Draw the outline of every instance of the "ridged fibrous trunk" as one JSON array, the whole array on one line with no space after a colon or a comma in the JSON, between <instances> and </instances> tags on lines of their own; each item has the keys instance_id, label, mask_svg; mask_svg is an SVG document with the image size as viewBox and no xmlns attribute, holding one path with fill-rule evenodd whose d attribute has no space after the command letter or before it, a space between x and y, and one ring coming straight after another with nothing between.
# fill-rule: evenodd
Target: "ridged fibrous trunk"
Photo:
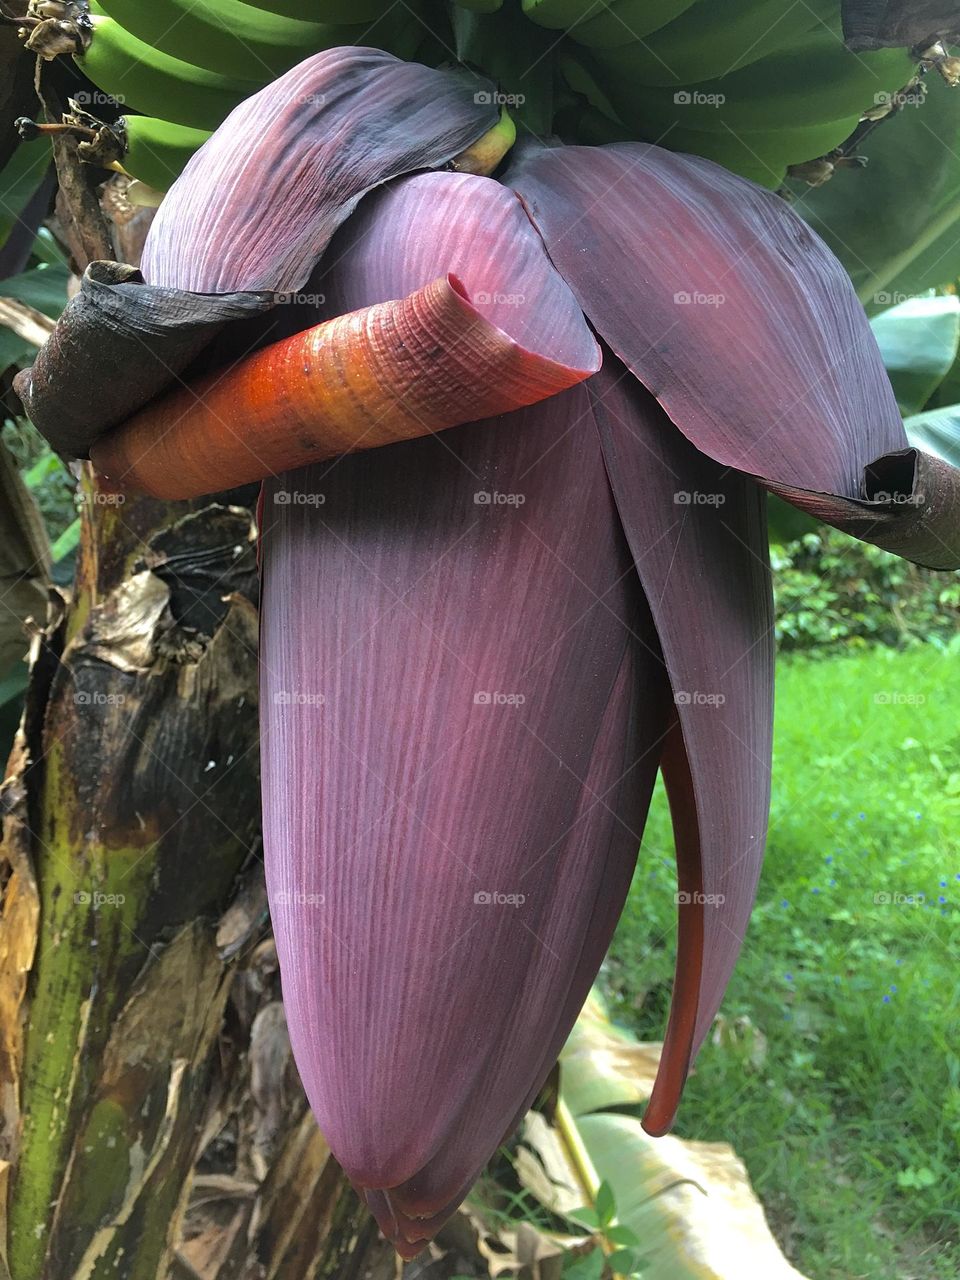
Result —
<instances>
[{"instance_id":1,"label":"ridged fibrous trunk","mask_svg":"<svg viewBox=\"0 0 960 1280\"><path fill-rule=\"evenodd\" d=\"M255 537L250 491L188 505L96 495L87 476L83 485L83 531L74 590L53 603L47 628L36 636L25 713L0 792L0 1205L0 1280L257 1280L355 1276L393 1264L333 1161L306 1107L289 1052L260 859L256 656L258 631Z\"/></svg>"},{"instance_id":2,"label":"ridged fibrous trunk","mask_svg":"<svg viewBox=\"0 0 960 1280\"><path fill-rule=\"evenodd\" d=\"M3 908L0 920L0 1154L7 1195L6 1252L11 1280L68 1280L101 1277L303 1278L350 1274L350 1260L373 1244L360 1215L307 1111L290 1060L259 859L255 572L251 513L245 506L216 502L190 509L143 501L117 506L88 502L75 594L36 643L27 709L3 787Z\"/></svg>"}]
</instances>

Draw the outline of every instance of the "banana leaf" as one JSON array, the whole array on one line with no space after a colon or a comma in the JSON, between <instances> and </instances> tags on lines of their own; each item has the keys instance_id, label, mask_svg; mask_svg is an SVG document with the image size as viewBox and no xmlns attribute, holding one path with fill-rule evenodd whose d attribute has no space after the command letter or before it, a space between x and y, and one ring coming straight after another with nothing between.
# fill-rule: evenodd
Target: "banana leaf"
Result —
<instances>
[{"instance_id":1,"label":"banana leaf","mask_svg":"<svg viewBox=\"0 0 960 1280\"><path fill-rule=\"evenodd\" d=\"M19 215L42 182L50 165L50 147L45 139L19 144L6 166L0 172L0 245L2 245L16 223Z\"/></svg>"},{"instance_id":2,"label":"banana leaf","mask_svg":"<svg viewBox=\"0 0 960 1280\"><path fill-rule=\"evenodd\" d=\"M960 95L935 77L929 77L927 100L921 106L908 106L876 127L858 150L869 159L866 168L840 170L820 188L805 188L797 192L793 206L823 238L846 267L868 312L875 312L960 276L960 170L956 158L960 150Z\"/></svg>"},{"instance_id":3,"label":"banana leaf","mask_svg":"<svg viewBox=\"0 0 960 1280\"><path fill-rule=\"evenodd\" d=\"M877 341L901 411L905 415L919 413L951 369L956 359L960 337L960 299L953 295L910 298L882 312L871 320L871 326Z\"/></svg>"},{"instance_id":4,"label":"banana leaf","mask_svg":"<svg viewBox=\"0 0 960 1280\"><path fill-rule=\"evenodd\" d=\"M643 1044L610 1022L601 998L592 993L561 1056L560 1099L553 1125L537 1112L528 1117L516 1166L521 1183L549 1210L570 1221L594 1223L614 1272L622 1258L616 1248L622 1239L636 1238L640 1269L645 1280L804 1280L779 1250L741 1162L728 1144L685 1141L672 1137L651 1139L633 1113L650 1093L661 1045Z\"/></svg>"},{"instance_id":5,"label":"banana leaf","mask_svg":"<svg viewBox=\"0 0 960 1280\"><path fill-rule=\"evenodd\" d=\"M904 425L911 444L939 457L955 466L960 464L960 404L955 404L914 415L906 419Z\"/></svg>"},{"instance_id":6,"label":"banana leaf","mask_svg":"<svg viewBox=\"0 0 960 1280\"><path fill-rule=\"evenodd\" d=\"M67 300L67 284L69 273L65 267L54 266L37 268L0 281L0 298L12 298L31 307L52 319L56 319L65 307ZM12 329L0 323L0 371L22 362L34 352L35 345Z\"/></svg>"}]
</instances>

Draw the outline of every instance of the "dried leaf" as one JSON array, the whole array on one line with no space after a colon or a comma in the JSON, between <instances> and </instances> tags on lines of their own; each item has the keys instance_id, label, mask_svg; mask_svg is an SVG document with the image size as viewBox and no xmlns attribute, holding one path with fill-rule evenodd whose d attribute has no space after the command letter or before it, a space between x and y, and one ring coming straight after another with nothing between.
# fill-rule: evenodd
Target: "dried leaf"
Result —
<instances>
[{"instance_id":1,"label":"dried leaf","mask_svg":"<svg viewBox=\"0 0 960 1280\"><path fill-rule=\"evenodd\" d=\"M272 294L236 293L213 296L145 285L136 268L113 262L93 262L84 273L79 293L68 303L52 335L39 352L33 366L18 375L14 384L30 417L55 450L69 456L86 457L90 444L110 427L122 421L178 376L228 322L258 315L276 305Z\"/></svg>"},{"instance_id":2,"label":"dried leaf","mask_svg":"<svg viewBox=\"0 0 960 1280\"><path fill-rule=\"evenodd\" d=\"M919 44L925 47L941 37L960 35L960 7L955 0L842 0L841 6L844 41L849 49L857 51L889 47L911 47Z\"/></svg>"}]
</instances>

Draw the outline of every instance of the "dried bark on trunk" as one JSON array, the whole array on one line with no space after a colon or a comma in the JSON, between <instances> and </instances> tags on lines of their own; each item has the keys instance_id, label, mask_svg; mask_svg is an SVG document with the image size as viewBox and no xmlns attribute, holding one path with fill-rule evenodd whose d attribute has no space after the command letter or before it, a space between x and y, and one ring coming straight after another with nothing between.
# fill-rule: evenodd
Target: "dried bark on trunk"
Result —
<instances>
[{"instance_id":1,"label":"dried bark on trunk","mask_svg":"<svg viewBox=\"0 0 960 1280\"><path fill-rule=\"evenodd\" d=\"M3 914L0 920L0 1154L7 1191L6 1254L11 1280L110 1277L301 1277L344 1275L374 1242L307 1111L290 1060L258 856L255 568L251 514L245 507L213 504L189 511L145 501L115 507L88 502L75 596L37 644L27 710L3 792Z\"/></svg>"},{"instance_id":2,"label":"dried bark on trunk","mask_svg":"<svg viewBox=\"0 0 960 1280\"><path fill-rule=\"evenodd\" d=\"M259 816L254 529L248 498L186 504L100 500L87 477L76 585L36 640L25 713L0 794L0 1280L261 1280L395 1275L395 1265L333 1161L308 1111L290 1057L259 857ZM105 224L92 221L81 170L61 149L61 219L79 268L90 245L102 248Z\"/></svg>"}]
</instances>

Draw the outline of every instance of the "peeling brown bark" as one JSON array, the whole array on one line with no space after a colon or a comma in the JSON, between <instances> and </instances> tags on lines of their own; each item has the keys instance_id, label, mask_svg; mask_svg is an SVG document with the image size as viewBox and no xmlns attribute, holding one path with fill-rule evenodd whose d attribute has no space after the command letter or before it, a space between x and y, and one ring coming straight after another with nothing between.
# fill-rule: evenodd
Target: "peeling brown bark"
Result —
<instances>
[{"instance_id":1,"label":"peeling brown bark","mask_svg":"<svg viewBox=\"0 0 960 1280\"><path fill-rule=\"evenodd\" d=\"M0 793L0 1202L0 1280L281 1280L395 1275L395 1261L370 1226L310 1117L290 1056L259 856L256 644L258 623L252 512L236 498L174 506L145 499L116 503L97 493L88 474L84 483L83 529L74 590L35 642L26 711ZM85 177L76 174L60 188L77 260L103 248L102 227L87 225Z\"/></svg>"}]
</instances>

